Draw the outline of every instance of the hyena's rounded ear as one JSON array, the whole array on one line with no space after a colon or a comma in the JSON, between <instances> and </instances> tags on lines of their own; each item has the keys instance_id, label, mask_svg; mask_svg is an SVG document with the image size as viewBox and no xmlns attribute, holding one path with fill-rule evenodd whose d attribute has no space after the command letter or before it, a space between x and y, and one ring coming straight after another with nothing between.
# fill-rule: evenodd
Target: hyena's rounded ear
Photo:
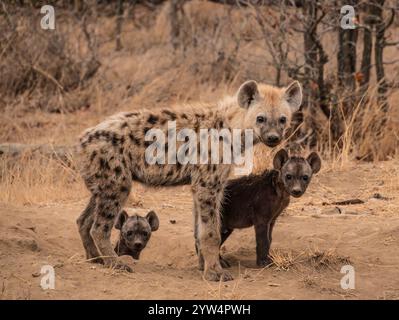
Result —
<instances>
[{"instance_id":1,"label":"hyena's rounded ear","mask_svg":"<svg viewBox=\"0 0 399 320\"><path fill-rule=\"evenodd\" d=\"M251 80L244 82L240 87L237 94L237 100L240 107L248 109L249 107L253 101L259 97L258 85L256 81L252 80Z\"/></svg>"},{"instance_id":2,"label":"hyena's rounded ear","mask_svg":"<svg viewBox=\"0 0 399 320\"><path fill-rule=\"evenodd\" d=\"M284 97L285 99L288 103L293 113L299 110L300 107L303 99L302 88L301 84L297 81L293 81L285 90Z\"/></svg>"},{"instance_id":3,"label":"hyena's rounded ear","mask_svg":"<svg viewBox=\"0 0 399 320\"><path fill-rule=\"evenodd\" d=\"M318 173L321 168L321 159L319 155L315 152L312 152L306 159L310 166L311 166L313 173Z\"/></svg>"},{"instance_id":4,"label":"hyena's rounded ear","mask_svg":"<svg viewBox=\"0 0 399 320\"><path fill-rule=\"evenodd\" d=\"M118 215L118 216L115 223L115 228L119 230L121 230L122 227L126 220L128 219L128 215L126 211L124 210L122 210Z\"/></svg>"},{"instance_id":5,"label":"hyena's rounded ear","mask_svg":"<svg viewBox=\"0 0 399 320\"><path fill-rule=\"evenodd\" d=\"M274 157L273 162L273 166L275 170L281 170L281 169L286 162L288 161L289 157L288 152L284 149L282 149L278 151Z\"/></svg>"},{"instance_id":6,"label":"hyena's rounded ear","mask_svg":"<svg viewBox=\"0 0 399 320\"><path fill-rule=\"evenodd\" d=\"M146 216L146 218L150 225L151 229L151 231L156 231L159 227L159 220L157 215L154 211L150 211Z\"/></svg>"}]
</instances>

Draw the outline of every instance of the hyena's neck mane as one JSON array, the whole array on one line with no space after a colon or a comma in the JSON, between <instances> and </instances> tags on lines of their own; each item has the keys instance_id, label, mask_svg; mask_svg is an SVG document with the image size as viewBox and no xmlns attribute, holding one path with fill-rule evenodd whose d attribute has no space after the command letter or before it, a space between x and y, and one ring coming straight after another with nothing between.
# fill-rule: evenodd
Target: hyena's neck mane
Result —
<instances>
[{"instance_id":1,"label":"hyena's neck mane","mask_svg":"<svg viewBox=\"0 0 399 320\"><path fill-rule=\"evenodd\" d=\"M226 123L225 127L232 129L244 129L243 125L245 114L245 110L238 105L236 96L226 96L218 102L217 108L217 112L224 118Z\"/></svg>"},{"instance_id":2,"label":"hyena's neck mane","mask_svg":"<svg viewBox=\"0 0 399 320\"><path fill-rule=\"evenodd\" d=\"M177 122L178 126L186 122L196 126L197 122L201 128L215 128L219 129L223 128L232 129L243 129L242 125L245 115L245 110L239 107L235 96L227 96L215 103L198 103L173 107L172 110L178 114ZM186 113L190 118L186 121L181 117Z\"/></svg>"}]
</instances>

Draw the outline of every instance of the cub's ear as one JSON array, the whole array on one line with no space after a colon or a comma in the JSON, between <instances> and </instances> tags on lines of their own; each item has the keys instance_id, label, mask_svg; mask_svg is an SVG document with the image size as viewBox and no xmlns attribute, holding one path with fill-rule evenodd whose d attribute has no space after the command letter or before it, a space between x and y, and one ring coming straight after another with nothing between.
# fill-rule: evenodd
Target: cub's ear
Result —
<instances>
[{"instance_id":1,"label":"cub's ear","mask_svg":"<svg viewBox=\"0 0 399 320\"><path fill-rule=\"evenodd\" d=\"M253 101L259 97L259 94L257 82L253 80L249 80L249 81L243 83L240 87L237 94L237 100L240 107L245 108L247 109Z\"/></svg>"},{"instance_id":2,"label":"cub's ear","mask_svg":"<svg viewBox=\"0 0 399 320\"><path fill-rule=\"evenodd\" d=\"M284 149L280 149L276 154L273 160L273 165L274 169L278 170L282 170L281 169L286 162L288 161L289 157L287 151Z\"/></svg>"},{"instance_id":3,"label":"cub's ear","mask_svg":"<svg viewBox=\"0 0 399 320\"><path fill-rule=\"evenodd\" d=\"M116 229L121 230L122 227L125 222L128 218L128 215L125 210L122 210L118 215L118 216L115 223L115 227Z\"/></svg>"},{"instance_id":4,"label":"cub's ear","mask_svg":"<svg viewBox=\"0 0 399 320\"><path fill-rule=\"evenodd\" d=\"M321 168L321 159L319 155L315 152L312 152L306 159L310 166L311 166L313 173L318 173Z\"/></svg>"},{"instance_id":5,"label":"cub's ear","mask_svg":"<svg viewBox=\"0 0 399 320\"><path fill-rule=\"evenodd\" d=\"M285 99L288 103L291 109L292 113L298 111L301 105L303 96L302 93L302 89L301 84L297 81L293 81L285 90L284 97Z\"/></svg>"},{"instance_id":6,"label":"cub's ear","mask_svg":"<svg viewBox=\"0 0 399 320\"><path fill-rule=\"evenodd\" d=\"M159 220L157 215L154 211L150 211L146 216L146 218L149 223L151 227L151 231L156 231L159 227Z\"/></svg>"}]
</instances>

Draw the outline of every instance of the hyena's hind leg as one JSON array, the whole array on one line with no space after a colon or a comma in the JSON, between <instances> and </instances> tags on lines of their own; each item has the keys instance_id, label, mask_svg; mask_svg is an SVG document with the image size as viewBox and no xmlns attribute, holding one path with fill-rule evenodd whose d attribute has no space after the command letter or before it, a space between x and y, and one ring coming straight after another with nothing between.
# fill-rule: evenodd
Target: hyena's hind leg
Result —
<instances>
[{"instance_id":1,"label":"hyena's hind leg","mask_svg":"<svg viewBox=\"0 0 399 320\"><path fill-rule=\"evenodd\" d=\"M100 255L94 242L90 234L90 230L93 224L94 219L94 215L96 204L96 200L95 196L91 196L90 200L87 206L80 216L76 221L78 225L79 231L82 241L86 254L86 258L92 262L103 263L103 260L100 258L96 258Z\"/></svg>"}]
</instances>

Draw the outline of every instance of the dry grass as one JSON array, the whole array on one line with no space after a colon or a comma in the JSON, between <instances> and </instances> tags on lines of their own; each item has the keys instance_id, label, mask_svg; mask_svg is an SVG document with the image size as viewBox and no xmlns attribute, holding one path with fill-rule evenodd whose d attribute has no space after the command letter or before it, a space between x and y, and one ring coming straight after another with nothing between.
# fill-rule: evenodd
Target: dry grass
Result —
<instances>
[{"instance_id":1,"label":"dry grass","mask_svg":"<svg viewBox=\"0 0 399 320\"><path fill-rule=\"evenodd\" d=\"M378 102L377 93L378 85L372 85L368 90L355 107L352 114L348 119L344 118L344 131L342 137L337 143L333 143L329 128L331 127L331 119L328 123L328 125L319 138L320 144L320 151L330 160L334 163L341 166L355 158L362 160L366 159L383 160L394 158L397 153L399 145L399 137L395 130L398 125L399 114L394 106L399 99L399 95L394 91L389 100L391 109L384 111ZM343 101L340 101L338 105L340 110L339 112L343 115Z\"/></svg>"},{"instance_id":2,"label":"dry grass","mask_svg":"<svg viewBox=\"0 0 399 320\"><path fill-rule=\"evenodd\" d=\"M302 267L310 268L316 270L320 270L328 268L334 270L343 265L347 264L351 264L350 258L341 256L337 254L336 249L331 248L326 250L312 249L304 250L306 251L296 252L291 250L287 251L279 250L271 250L271 257L273 262L270 266L271 268L275 268L275 270L287 271L292 270L297 270Z\"/></svg>"},{"instance_id":3,"label":"dry grass","mask_svg":"<svg viewBox=\"0 0 399 320\"><path fill-rule=\"evenodd\" d=\"M12 159L2 158L0 162L0 202L26 205L33 204L50 204L56 202L80 200L86 196L87 192L77 172L73 170L60 160L54 159L43 158L26 154L18 162Z\"/></svg>"}]
</instances>

